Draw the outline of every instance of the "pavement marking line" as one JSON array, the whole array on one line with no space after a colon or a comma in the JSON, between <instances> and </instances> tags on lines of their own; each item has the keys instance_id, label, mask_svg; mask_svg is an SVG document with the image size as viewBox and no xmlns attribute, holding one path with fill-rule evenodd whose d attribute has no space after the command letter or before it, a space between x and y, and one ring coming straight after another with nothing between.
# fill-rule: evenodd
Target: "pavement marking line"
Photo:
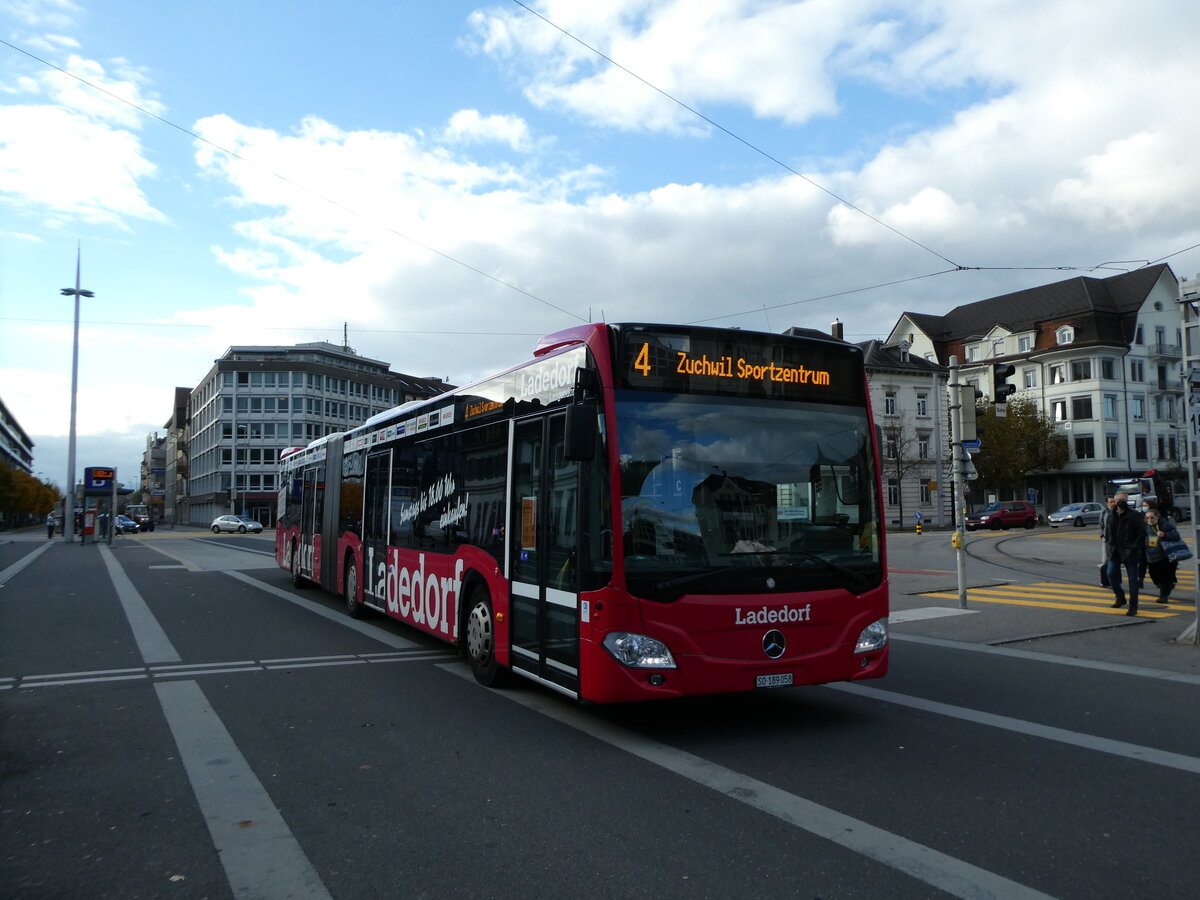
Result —
<instances>
[{"instance_id":1,"label":"pavement marking line","mask_svg":"<svg viewBox=\"0 0 1200 900\"><path fill-rule=\"evenodd\" d=\"M234 897L286 897L304 900L332 900L328 890L239 748L195 681L176 681L154 686Z\"/></svg>"},{"instance_id":2,"label":"pavement marking line","mask_svg":"<svg viewBox=\"0 0 1200 900\"><path fill-rule=\"evenodd\" d=\"M154 690L180 753L180 759L214 843L234 897L288 897L303 900L331 900L331 896L221 720L210 705L196 681L184 680L155 683ZM107 548L99 550L146 663L181 661L179 656L125 572Z\"/></svg>"},{"instance_id":3,"label":"pavement marking line","mask_svg":"<svg viewBox=\"0 0 1200 900\"><path fill-rule=\"evenodd\" d=\"M1110 739L1005 716L850 683L824 684L827 689L838 691L960 720L1134 760L1166 767L1200 775L1200 758L1194 757L1118 740Z\"/></svg>"},{"instance_id":4,"label":"pavement marking line","mask_svg":"<svg viewBox=\"0 0 1200 900\"><path fill-rule=\"evenodd\" d=\"M1099 671L1110 674L1121 674L1177 682L1200 687L1200 675L1191 674L1111 662L1083 659L1033 651L910 634L890 633L888 640L922 644L946 649L996 655L1054 665L1060 665Z\"/></svg>"},{"instance_id":5,"label":"pavement marking line","mask_svg":"<svg viewBox=\"0 0 1200 900\"><path fill-rule=\"evenodd\" d=\"M407 649L422 648L421 644L391 634L377 626L351 618L343 612L335 612L283 590L237 571L227 571L225 574L246 584L299 606L309 612L321 616L376 640L394 649Z\"/></svg>"},{"instance_id":6,"label":"pavement marking line","mask_svg":"<svg viewBox=\"0 0 1200 900\"><path fill-rule=\"evenodd\" d=\"M981 611L968 609L940 607L928 607L906 610L890 610L888 619L890 624L898 624L929 619L976 613Z\"/></svg>"},{"instance_id":7,"label":"pavement marking line","mask_svg":"<svg viewBox=\"0 0 1200 900\"><path fill-rule=\"evenodd\" d=\"M124 611L143 659L145 663L180 662L181 658L143 599L108 548L100 545L99 551Z\"/></svg>"},{"instance_id":8,"label":"pavement marking line","mask_svg":"<svg viewBox=\"0 0 1200 900\"><path fill-rule=\"evenodd\" d=\"M0 588L4 587L6 583L35 561L43 553L56 543L53 541L47 541L37 549L27 554L15 563L0 571Z\"/></svg>"},{"instance_id":9,"label":"pavement marking line","mask_svg":"<svg viewBox=\"0 0 1200 900\"><path fill-rule=\"evenodd\" d=\"M1004 594L990 594L974 589L968 589L968 599L980 602L1086 612L1109 615L1125 615L1125 610L1121 608L1091 607L1081 603L1072 604L1024 600ZM1138 616L1149 619L1169 618L1180 614L1174 611L1166 611L1148 610L1139 602ZM921 596L943 599L958 600L958 593L926 593Z\"/></svg>"},{"instance_id":10,"label":"pavement marking line","mask_svg":"<svg viewBox=\"0 0 1200 900\"><path fill-rule=\"evenodd\" d=\"M549 693L540 691L522 695L500 692L495 694L702 786L914 878L952 896L964 898L1044 898L1051 896L976 866L702 758L603 721ZM473 680L467 664L456 661L438 667L466 680Z\"/></svg>"}]
</instances>

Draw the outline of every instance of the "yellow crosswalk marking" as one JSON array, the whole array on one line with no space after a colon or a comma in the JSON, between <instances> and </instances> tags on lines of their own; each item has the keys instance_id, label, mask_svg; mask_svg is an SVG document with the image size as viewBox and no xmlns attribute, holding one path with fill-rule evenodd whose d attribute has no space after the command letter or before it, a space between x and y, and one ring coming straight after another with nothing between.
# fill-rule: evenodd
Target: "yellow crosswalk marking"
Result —
<instances>
[{"instance_id":1,"label":"yellow crosswalk marking","mask_svg":"<svg viewBox=\"0 0 1200 900\"><path fill-rule=\"evenodd\" d=\"M984 588L968 588L968 601L1090 612L1111 615L1125 615L1125 609L1111 607L1114 596L1111 590L1099 586L1095 588L1057 583L999 586ZM1143 594L1139 600L1139 616L1154 619L1173 617L1184 611L1182 607L1178 609L1150 608L1149 594ZM921 596L958 600L958 592L929 592Z\"/></svg>"}]
</instances>

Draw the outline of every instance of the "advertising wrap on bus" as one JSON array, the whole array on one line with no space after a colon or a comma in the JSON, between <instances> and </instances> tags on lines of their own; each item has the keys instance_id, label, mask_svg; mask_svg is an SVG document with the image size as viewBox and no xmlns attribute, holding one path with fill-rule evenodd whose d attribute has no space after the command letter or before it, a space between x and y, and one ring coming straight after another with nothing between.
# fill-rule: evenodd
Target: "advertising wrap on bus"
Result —
<instances>
[{"instance_id":1,"label":"advertising wrap on bus","mask_svg":"<svg viewBox=\"0 0 1200 900\"><path fill-rule=\"evenodd\" d=\"M342 595L351 616L371 608L457 645L482 684L495 684L513 672L580 700L617 702L879 677L888 665L886 553L882 527L877 455L860 348L820 334L776 335L675 325L586 325L544 338L528 363L442 396L375 416L362 425L282 456L276 555L298 586L312 582Z\"/></svg>"}]
</instances>

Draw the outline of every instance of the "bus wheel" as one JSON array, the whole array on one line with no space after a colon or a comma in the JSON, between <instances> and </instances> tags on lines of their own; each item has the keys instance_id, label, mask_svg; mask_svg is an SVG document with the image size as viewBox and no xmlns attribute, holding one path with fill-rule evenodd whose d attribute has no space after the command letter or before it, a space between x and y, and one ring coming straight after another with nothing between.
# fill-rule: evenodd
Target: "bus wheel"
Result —
<instances>
[{"instance_id":1,"label":"bus wheel","mask_svg":"<svg viewBox=\"0 0 1200 900\"><path fill-rule=\"evenodd\" d=\"M299 589L306 587L307 583L300 571L300 551L298 545L293 545L290 561L290 568L293 587Z\"/></svg>"},{"instance_id":2,"label":"bus wheel","mask_svg":"<svg viewBox=\"0 0 1200 900\"><path fill-rule=\"evenodd\" d=\"M357 566L351 557L347 564L344 583L345 590L344 594L345 608L350 617L357 619L363 615L363 605L357 601L358 590L357 575Z\"/></svg>"},{"instance_id":3,"label":"bus wheel","mask_svg":"<svg viewBox=\"0 0 1200 900\"><path fill-rule=\"evenodd\" d=\"M476 680L485 687L500 684L503 675L496 658L496 645L495 622L491 600L486 590L477 586L472 592L467 605L466 644L467 659Z\"/></svg>"}]
</instances>

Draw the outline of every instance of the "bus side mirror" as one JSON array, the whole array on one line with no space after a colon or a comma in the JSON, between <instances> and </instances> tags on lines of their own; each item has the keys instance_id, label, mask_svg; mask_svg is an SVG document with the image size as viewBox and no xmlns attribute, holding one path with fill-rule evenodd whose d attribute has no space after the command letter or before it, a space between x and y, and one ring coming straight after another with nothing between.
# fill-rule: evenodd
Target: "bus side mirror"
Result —
<instances>
[{"instance_id":1,"label":"bus side mirror","mask_svg":"<svg viewBox=\"0 0 1200 900\"><path fill-rule=\"evenodd\" d=\"M573 403L567 407L564 440L564 456L569 461L592 461L595 457L598 430L595 405L588 403Z\"/></svg>"}]
</instances>

